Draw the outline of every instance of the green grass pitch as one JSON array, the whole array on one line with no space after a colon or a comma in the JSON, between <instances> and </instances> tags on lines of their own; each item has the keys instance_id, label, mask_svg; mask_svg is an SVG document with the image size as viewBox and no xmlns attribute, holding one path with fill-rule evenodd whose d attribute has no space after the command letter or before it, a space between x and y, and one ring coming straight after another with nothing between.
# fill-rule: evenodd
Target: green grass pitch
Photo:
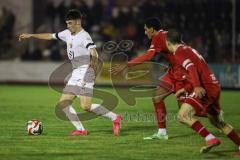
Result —
<instances>
[{"instance_id":1,"label":"green grass pitch","mask_svg":"<svg viewBox=\"0 0 240 160\"><path fill-rule=\"evenodd\" d=\"M237 159L232 155L236 150L236 146L227 138L210 125L206 119L201 118L201 121L216 135L222 140L222 144L206 154L200 154L199 149L203 143L203 139L194 133L192 130L176 121L176 115L178 108L174 96L168 97L166 102L168 114L168 132L170 139L166 141L162 140L143 140L143 136L148 136L157 131L157 127L153 117L154 113L152 104L150 98L138 99L135 107L131 107L121 100L118 106L114 110L115 112L122 113L124 119L122 125L121 132L119 137L114 137L112 133L112 125L109 120L102 118L98 118L88 121L83 122L84 126L91 133L87 136L83 137L69 137L68 133L75 128L68 122L58 119L55 114L55 106L60 94L51 89L46 86L36 86L0 85L0 160L9 160L13 159L24 160L28 159L41 160L45 159L58 160L66 160L85 159L89 160L96 159L105 160L109 159L114 160L124 160L137 159L141 160L148 159L181 159L199 159L203 160L208 159ZM240 102L239 91L222 91L221 102L226 121L233 125L238 132L240 132ZM25 127L27 121L36 118L42 120L44 127L44 131L42 135L38 136L29 136L26 134ZM99 88L111 93L116 94L112 88ZM75 101L75 108L80 108ZM84 112L79 109L76 110Z\"/></svg>"}]
</instances>

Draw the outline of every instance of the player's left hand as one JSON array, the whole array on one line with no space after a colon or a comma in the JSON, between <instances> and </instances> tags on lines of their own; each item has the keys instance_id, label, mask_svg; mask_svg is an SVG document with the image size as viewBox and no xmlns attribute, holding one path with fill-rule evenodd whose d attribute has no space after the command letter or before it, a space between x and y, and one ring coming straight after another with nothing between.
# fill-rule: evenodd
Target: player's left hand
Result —
<instances>
[{"instance_id":1,"label":"player's left hand","mask_svg":"<svg viewBox=\"0 0 240 160\"><path fill-rule=\"evenodd\" d=\"M197 97L201 99L202 98L205 96L206 92L204 88L199 86L200 87L196 87L194 88L194 92L196 96Z\"/></svg>"},{"instance_id":2,"label":"player's left hand","mask_svg":"<svg viewBox=\"0 0 240 160\"><path fill-rule=\"evenodd\" d=\"M125 69L127 66L124 62L124 65L123 63L121 64L117 64L112 67L111 66L110 72L111 74L116 75Z\"/></svg>"}]
</instances>

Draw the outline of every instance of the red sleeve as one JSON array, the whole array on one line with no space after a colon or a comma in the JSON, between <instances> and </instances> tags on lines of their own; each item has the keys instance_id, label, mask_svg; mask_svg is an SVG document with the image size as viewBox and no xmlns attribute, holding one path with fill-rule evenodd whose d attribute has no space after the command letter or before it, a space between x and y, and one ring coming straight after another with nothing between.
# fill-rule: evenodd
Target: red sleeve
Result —
<instances>
[{"instance_id":1,"label":"red sleeve","mask_svg":"<svg viewBox=\"0 0 240 160\"><path fill-rule=\"evenodd\" d=\"M176 59L180 64L181 65L188 71L189 76L192 83L193 87L196 87L201 85L200 82L198 73L195 65L192 61L190 56L188 56L187 52L186 54L187 50L183 49L179 49L179 50L175 52L175 57Z\"/></svg>"},{"instance_id":2,"label":"red sleeve","mask_svg":"<svg viewBox=\"0 0 240 160\"><path fill-rule=\"evenodd\" d=\"M184 86L184 89L189 93L193 92L192 91L192 85L188 83Z\"/></svg>"},{"instance_id":3,"label":"red sleeve","mask_svg":"<svg viewBox=\"0 0 240 160\"><path fill-rule=\"evenodd\" d=\"M152 59L152 58L155 54L156 53L155 50L150 50L152 49L148 50L147 52L140 56L135 58L132 60L128 62L128 67L129 67L145 62L143 61L148 61Z\"/></svg>"},{"instance_id":4,"label":"red sleeve","mask_svg":"<svg viewBox=\"0 0 240 160\"><path fill-rule=\"evenodd\" d=\"M149 49L147 52L140 56L135 58L129 62L128 61L128 65L129 67L145 62L143 61L148 61L152 59L152 58L155 54L161 52L165 47L166 49L166 43L165 36L166 32L160 32L154 37L153 37L150 48Z\"/></svg>"},{"instance_id":5,"label":"red sleeve","mask_svg":"<svg viewBox=\"0 0 240 160\"><path fill-rule=\"evenodd\" d=\"M200 85L199 77L197 71L194 65L192 65L188 67L187 70L189 74L189 76L193 85L193 87L197 87L200 86Z\"/></svg>"}]
</instances>

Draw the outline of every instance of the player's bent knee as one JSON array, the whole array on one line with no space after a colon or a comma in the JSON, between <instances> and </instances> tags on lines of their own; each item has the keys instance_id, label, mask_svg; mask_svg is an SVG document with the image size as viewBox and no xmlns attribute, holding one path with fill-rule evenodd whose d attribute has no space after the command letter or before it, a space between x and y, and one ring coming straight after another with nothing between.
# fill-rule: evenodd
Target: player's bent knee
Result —
<instances>
[{"instance_id":1,"label":"player's bent knee","mask_svg":"<svg viewBox=\"0 0 240 160\"><path fill-rule=\"evenodd\" d=\"M179 122L189 124L191 123L194 113L195 113L193 108L189 105L185 103L183 104L182 105L178 113L177 117Z\"/></svg>"},{"instance_id":2,"label":"player's bent knee","mask_svg":"<svg viewBox=\"0 0 240 160\"><path fill-rule=\"evenodd\" d=\"M183 123L183 120L181 114L178 113L177 116L177 120L182 123Z\"/></svg>"},{"instance_id":3,"label":"player's bent knee","mask_svg":"<svg viewBox=\"0 0 240 160\"><path fill-rule=\"evenodd\" d=\"M187 123L186 117L185 119L184 116L180 114L179 115L178 113L177 118L180 123Z\"/></svg>"},{"instance_id":4,"label":"player's bent knee","mask_svg":"<svg viewBox=\"0 0 240 160\"><path fill-rule=\"evenodd\" d=\"M177 117L178 121L182 123L187 123L187 122L189 118L189 117L186 116L189 114L182 112L184 111L179 111Z\"/></svg>"}]
</instances>

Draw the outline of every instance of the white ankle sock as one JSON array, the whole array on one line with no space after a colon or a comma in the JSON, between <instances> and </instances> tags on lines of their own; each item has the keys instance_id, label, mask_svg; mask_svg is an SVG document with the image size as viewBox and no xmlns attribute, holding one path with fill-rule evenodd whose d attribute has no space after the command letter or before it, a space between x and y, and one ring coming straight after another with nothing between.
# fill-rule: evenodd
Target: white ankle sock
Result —
<instances>
[{"instance_id":1,"label":"white ankle sock","mask_svg":"<svg viewBox=\"0 0 240 160\"><path fill-rule=\"evenodd\" d=\"M94 114L100 115L107 118L111 119L112 121L116 120L117 116L116 114L110 111L106 108L102 106L99 104L92 104L90 110L90 111L96 113Z\"/></svg>"},{"instance_id":2,"label":"white ankle sock","mask_svg":"<svg viewBox=\"0 0 240 160\"><path fill-rule=\"evenodd\" d=\"M163 135L167 135L167 133L166 128L159 128L158 133L158 134Z\"/></svg>"},{"instance_id":3,"label":"white ankle sock","mask_svg":"<svg viewBox=\"0 0 240 160\"><path fill-rule=\"evenodd\" d=\"M205 137L205 141L207 141L211 139L215 138L215 136L211 134L209 134L209 135Z\"/></svg>"},{"instance_id":4,"label":"white ankle sock","mask_svg":"<svg viewBox=\"0 0 240 160\"><path fill-rule=\"evenodd\" d=\"M79 119L75 110L70 104L69 106L63 109L64 112L70 121L75 127L77 130L85 130L82 124Z\"/></svg>"}]
</instances>

